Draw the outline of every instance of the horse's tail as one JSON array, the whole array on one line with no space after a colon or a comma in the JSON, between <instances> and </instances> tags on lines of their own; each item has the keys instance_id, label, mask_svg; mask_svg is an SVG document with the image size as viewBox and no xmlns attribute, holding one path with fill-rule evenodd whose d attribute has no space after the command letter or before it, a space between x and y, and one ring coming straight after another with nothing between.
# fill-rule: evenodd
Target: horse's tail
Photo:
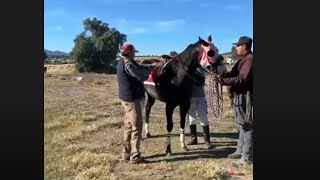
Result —
<instances>
[{"instance_id":1,"label":"horse's tail","mask_svg":"<svg viewBox=\"0 0 320 180\"><path fill-rule=\"evenodd\" d=\"M141 99L141 103L140 101L141 105L141 108L142 112L146 112L145 111L146 102L146 98L144 95ZM145 113L141 113L143 114Z\"/></svg>"}]
</instances>

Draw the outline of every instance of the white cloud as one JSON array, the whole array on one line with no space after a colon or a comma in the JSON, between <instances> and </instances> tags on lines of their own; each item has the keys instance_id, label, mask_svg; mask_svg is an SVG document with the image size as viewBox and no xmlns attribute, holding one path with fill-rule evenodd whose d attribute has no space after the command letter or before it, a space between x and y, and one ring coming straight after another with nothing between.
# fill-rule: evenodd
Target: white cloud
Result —
<instances>
[{"instance_id":1,"label":"white cloud","mask_svg":"<svg viewBox=\"0 0 320 180\"><path fill-rule=\"evenodd\" d=\"M45 17L64 17L66 14L65 10L62 8L56 8L58 9L46 10L44 13Z\"/></svg>"},{"instance_id":2,"label":"white cloud","mask_svg":"<svg viewBox=\"0 0 320 180\"><path fill-rule=\"evenodd\" d=\"M148 32L148 29L147 28L139 27L135 27L137 28L133 28L131 32L128 33L132 34L142 34Z\"/></svg>"},{"instance_id":3,"label":"white cloud","mask_svg":"<svg viewBox=\"0 0 320 180\"><path fill-rule=\"evenodd\" d=\"M128 22L128 20L124 18L122 18L117 21L121 24L127 24Z\"/></svg>"},{"instance_id":4,"label":"white cloud","mask_svg":"<svg viewBox=\"0 0 320 180\"><path fill-rule=\"evenodd\" d=\"M57 31L63 31L63 27L61 26L56 26L55 29Z\"/></svg>"},{"instance_id":5,"label":"white cloud","mask_svg":"<svg viewBox=\"0 0 320 180\"><path fill-rule=\"evenodd\" d=\"M130 3L142 3L146 4L145 3L166 2L170 3L174 2L179 3L188 3L193 1L195 0L117 0L119 1L115 0L102 0L102 2L109 4Z\"/></svg>"},{"instance_id":6,"label":"white cloud","mask_svg":"<svg viewBox=\"0 0 320 180\"><path fill-rule=\"evenodd\" d=\"M46 9L44 13L45 19L46 21L50 21L52 19L61 19L64 21L68 21L74 23L81 23L82 25L83 20L87 18L91 18L95 17L99 19L95 14L83 13L77 12L67 11L63 8L60 7L60 8L51 9L47 10Z\"/></svg>"},{"instance_id":7,"label":"white cloud","mask_svg":"<svg viewBox=\"0 0 320 180\"><path fill-rule=\"evenodd\" d=\"M169 20L147 21L130 20L125 18L120 18L118 19L114 19L112 25L113 26L115 25L117 29L118 29L122 32L128 34L133 34L154 33L158 33L171 32L176 30L179 29L179 26L185 24L185 21L180 19Z\"/></svg>"},{"instance_id":8,"label":"white cloud","mask_svg":"<svg viewBox=\"0 0 320 180\"><path fill-rule=\"evenodd\" d=\"M241 6L237 5L227 5L225 8L225 10L236 11L240 11L241 10Z\"/></svg>"},{"instance_id":9,"label":"white cloud","mask_svg":"<svg viewBox=\"0 0 320 180\"><path fill-rule=\"evenodd\" d=\"M44 26L44 31L47 32L62 32L64 30L62 26L60 25L56 25L58 26L51 26L47 27L49 26Z\"/></svg>"},{"instance_id":10,"label":"white cloud","mask_svg":"<svg viewBox=\"0 0 320 180\"><path fill-rule=\"evenodd\" d=\"M192 0L174 0L177 2L185 3L194 1Z\"/></svg>"},{"instance_id":11,"label":"white cloud","mask_svg":"<svg viewBox=\"0 0 320 180\"><path fill-rule=\"evenodd\" d=\"M181 25L185 24L185 21L183 20L169 20L165 21L159 21L155 22L155 29L159 32L171 32L175 31L179 29Z\"/></svg>"},{"instance_id":12,"label":"white cloud","mask_svg":"<svg viewBox=\"0 0 320 180\"><path fill-rule=\"evenodd\" d=\"M163 27L172 27L182 24L186 23L185 22L184 20L169 20L167 21L158 21L154 24L156 24L156 26Z\"/></svg>"}]
</instances>

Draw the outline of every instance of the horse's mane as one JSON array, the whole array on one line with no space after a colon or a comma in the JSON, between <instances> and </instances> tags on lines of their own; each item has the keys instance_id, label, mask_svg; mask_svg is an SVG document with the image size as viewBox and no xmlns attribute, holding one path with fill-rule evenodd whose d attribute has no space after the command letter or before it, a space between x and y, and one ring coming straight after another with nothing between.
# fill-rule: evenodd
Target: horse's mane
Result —
<instances>
[{"instance_id":1,"label":"horse's mane","mask_svg":"<svg viewBox=\"0 0 320 180\"><path fill-rule=\"evenodd\" d=\"M193 58L194 52L199 44L199 40L198 42L193 44L189 44L187 48L177 56L177 57L181 63L184 63L182 64L187 65L186 62L187 64L186 60L189 58Z\"/></svg>"}]
</instances>

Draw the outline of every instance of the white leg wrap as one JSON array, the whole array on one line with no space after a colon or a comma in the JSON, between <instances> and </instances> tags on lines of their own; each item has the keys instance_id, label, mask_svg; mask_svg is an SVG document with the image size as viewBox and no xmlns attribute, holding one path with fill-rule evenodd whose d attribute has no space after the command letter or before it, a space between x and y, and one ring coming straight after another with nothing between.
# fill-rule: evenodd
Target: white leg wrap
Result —
<instances>
[{"instance_id":1,"label":"white leg wrap","mask_svg":"<svg viewBox=\"0 0 320 180\"><path fill-rule=\"evenodd\" d=\"M180 129L180 137L181 147L185 147L185 138L184 129Z\"/></svg>"},{"instance_id":2,"label":"white leg wrap","mask_svg":"<svg viewBox=\"0 0 320 180\"><path fill-rule=\"evenodd\" d=\"M145 123L145 132L146 134L149 133L149 127L148 123Z\"/></svg>"}]
</instances>

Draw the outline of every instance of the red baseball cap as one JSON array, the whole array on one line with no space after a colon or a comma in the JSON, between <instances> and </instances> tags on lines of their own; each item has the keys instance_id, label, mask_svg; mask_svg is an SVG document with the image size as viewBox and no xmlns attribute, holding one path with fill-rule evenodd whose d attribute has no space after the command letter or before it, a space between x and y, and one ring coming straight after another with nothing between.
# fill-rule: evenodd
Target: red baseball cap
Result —
<instances>
[{"instance_id":1,"label":"red baseball cap","mask_svg":"<svg viewBox=\"0 0 320 180\"><path fill-rule=\"evenodd\" d=\"M131 44L124 44L122 47L122 52L123 52L127 53L132 51L136 53L139 53L139 51L135 49L135 47Z\"/></svg>"}]
</instances>

